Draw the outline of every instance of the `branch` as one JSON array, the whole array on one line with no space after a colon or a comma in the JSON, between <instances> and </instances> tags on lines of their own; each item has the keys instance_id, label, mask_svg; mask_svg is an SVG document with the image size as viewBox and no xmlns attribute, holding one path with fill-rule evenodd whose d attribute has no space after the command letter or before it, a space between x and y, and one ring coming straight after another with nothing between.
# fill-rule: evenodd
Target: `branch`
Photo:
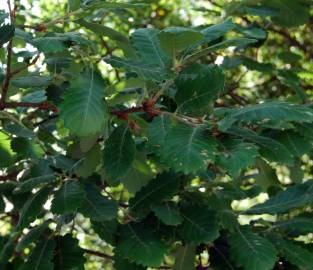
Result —
<instances>
[{"instance_id":1,"label":"branch","mask_svg":"<svg viewBox=\"0 0 313 270\"><path fill-rule=\"evenodd\" d=\"M126 120L128 119L128 114L138 112L144 112L148 114L153 117L159 114L157 110L154 109L154 108L156 101L155 99L150 99L152 100L144 101L141 106L129 108L130 109L111 111L110 114L113 115L114 115L121 119Z\"/></svg>"},{"instance_id":2,"label":"branch","mask_svg":"<svg viewBox=\"0 0 313 270\"><path fill-rule=\"evenodd\" d=\"M306 45L301 43L295 38L291 36L290 35L289 33L281 29L278 29L273 27L269 27L268 29L284 37L288 42L291 46L293 46L297 47L307 54L311 56L311 54Z\"/></svg>"},{"instance_id":3,"label":"branch","mask_svg":"<svg viewBox=\"0 0 313 270\"><path fill-rule=\"evenodd\" d=\"M45 102L36 103L28 102L5 102L1 103L0 101L0 110L2 110L8 108L26 107L29 108L37 108L43 110L50 110L54 112L58 112L58 108L54 105L50 103L45 101Z\"/></svg>"},{"instance_id":4,"label":"branch","mask_svg":"<svg viewBox=\"0 0 313 270\"><path fill-rule=\"evenodd\" d=\"M9 41L7 48L7 61L6 66L7 64L6 70L6 74L4 79L2 85L1 97L0 102L5 102L6 97L8 90L10 82L11 75L11 64L12 60L13 44L13 36ZM14 9L12 10L11 4L10 0L8 0L7 3L9 11L11 23L13 26L15 22L15 17L16 13L17 5L14 5Z\"/></svg>"},{"instance_id":5,"label":"branch","mask_svg":"<svg viewBox=\"0 0 313 270\"><path fill-rule=\"evenodd\" d=\"M31 66L36 64L36 63L40 57L40 55L37 55L31 62L17 69L12 71L11 73L10 71L10 78L11 78L17 74L21 72Z\"/></svg>"},{"instance_id":6,"label":"branch","mask_svg":"<svg viewBox=\"0 0 313 270\"><path fill-rule=\"evenodd\" d=\"M14 171L6 175L2 176L0 176L0 181L7 181L13 179L11 178L16 178L16 176L17 176L19 172L18 171Z\"/></svg>"},{"instance_id":7,"label":"branch","mask_svg":"<svg viewBox=\"0 0 313 270\"><path fill-rule=\"evenodd\" d=\"M244 106L247 102L246 101L243 97L240 96L233 92L229 92L228 94L234 101L240 105Z\"/></svg>"},{"instance_id":8,"label":"branch","mask_svg":"<svg viewBox=\"0 0 313 270\"><path fill-rule=\"evenodd\" d=\"M11 77L11 69L12 51L13 41L12 37L9 41L7 48L7 63L6 74L2 84L2 89L0 102L2 103L5 102L5 101L9 86Z\"/></svg>"},{"instance_id":9,"label":"branch","mask_svg":"<svg viewBox=\"0 0 313 270\"><path fill-rule=\"evenodd\" d=\"M86 253L92 255L106 259L111 260L112 260L114 259L110 256L104 253L88 249L83 248L82 250Z\"/></svg>"}]
</instances>

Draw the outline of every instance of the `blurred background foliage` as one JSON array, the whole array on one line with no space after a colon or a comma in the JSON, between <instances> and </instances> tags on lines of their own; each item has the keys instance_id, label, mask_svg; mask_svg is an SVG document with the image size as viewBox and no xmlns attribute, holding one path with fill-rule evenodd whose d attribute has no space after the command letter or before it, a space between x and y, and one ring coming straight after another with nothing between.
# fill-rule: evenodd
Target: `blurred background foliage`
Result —
<instances>
[{"instance_id":1,"label":"blurred background foliage","mask_svg":"<svg viewBox=\"0 0 313 270\"><path fill-rule=\"evenodd\" d=\"M77 32L81 33L87 40L92 41L94 45L85 50L78 46L72 48L71 54L75 56L75 62L70 63L72 70L80 70L86 65L97 65L107 82L108 88L117 91L125 88L127 74L118 71L103 61L104 57L113 55L122 56L123 52L116 42L102 33L108 30L100 26L107 26L127 36L138 28L152 27L162 29L171 26L187 26L202 27L221 22L227 17L232 17L233 21L238 24L238 32L242 32L249 37L257 37L259 42L245 51L243 56L239 50L228 49L208 56L207 62L214 62L220 64L227 70L226 87L234 89L233 96L226 96L217 101L218 105L223 106L234 105L234 99L239 99L238 103L254 103L269 99L278 99L296 102L307 102L312 101L313 80L313 22L313 10L309 7L310 1L298 1L286 0L288 5L279 4L285 1L273 1L276 12L271 20L268 16L269 6L263 5L263 9L254 10L250 6L261 1L193 0L147 0L142 2L148 6L134 9L99 9L83 17L84 22L75 20L68 15L62 24L54 23L49 24L49 31L58 33ZM34 49L28 43L25 49L25 39L18 37L33 31L32 27L38 27L44 22L50 22L79 9L80 0L16 0L19 10L16 20L16 24L27 32L18 33L14 39L14 50L19 53L23 59L27 53L31 56ZM75 233L82 247L100 250L107 254L114 254L111 246L100 239L90 228L89 221L77 215ZM298 166L293 169L282 166L274 166L279 180L283 183L288 183L296 179L311 178L313 171L313 163L310 156L305 156L298 160ZM112 261L89 255L86 269L112 269ZM234 202L233 207L239 209L244 209L251 205L265 200L268 196L264 194L254 199ZM0 222L0 236L7 236L10 232L11 217L2 216ZM53 79L56 85L62 85L63 81L62 74L55 72ZM59 67L39 62L37 66L43 71ZM5 59L5 48L0 48L0 58ZM0 7L6 9L6 0L1 0ZM111 191L117 193L123 191L120 186ZM165 259L170 265L174 259L170 256ZM61 230L72 231L71 227L64 226ZM65 57L67 52L61 52L58 56ZM246 223L248 219L241 217L242 224ZM197 178L192 184L197 187ZM309 236L304 240L312 241ZM203 260L208 259L204 253ZM132 1L137 3L141 1Z\"/></svg>"}]
</instances>

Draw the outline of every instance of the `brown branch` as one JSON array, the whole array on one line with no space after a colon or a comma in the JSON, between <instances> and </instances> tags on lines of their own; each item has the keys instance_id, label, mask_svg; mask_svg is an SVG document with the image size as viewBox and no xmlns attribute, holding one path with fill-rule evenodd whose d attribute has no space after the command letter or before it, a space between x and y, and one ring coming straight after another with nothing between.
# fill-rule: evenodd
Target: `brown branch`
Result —
<instances>
[{"instance_id":1,"label":"brown branch","mask_svg":"<svg viewBox=\"0 0 313 270\"><path fill-rule=\"evenodd\" d=\"M21 67L16 69L17 70L12 70L14 71L10 72L10 78L11 78L17 74L21 72L31 66L36 64L36 63L40 57L40 55L37 55L31 62Z\"/></svg>"},{"instance_id":2,"label":"brown branch","mask_svg":"<svg viewBox=\"0 0 313 270\"><path fill-rule=\"evenodd\" d=\"M7 48L7 53L6 74L4 79L2 85L1 97L0 102L3 103L5 102L9 86L11 77L11 65L12 61L13 45L13 37L10 38ZM17 8L17 5L14 5L14 9L12 10L11 4L10 0L7 1L7 2L10 15L11 24L14 25L15 21L16 12Z\"/></svg>"},{"instance_id":3,"label":"brown branch","mask_svg":"<svg viewBox=\"0 0 313 270\"><path fill-rule=\"evenodd\" d=\"M11 71L11 65L13 46L13 41L12 37L9 41L7 48L7 63L6 74L2 84L2 89L0 102L3 103L4 103L6 98L10 82L11 76L10 77Z\"/></svg>"},{"instance_id":4,"label":"brown branch","mask_svg":"<svg viewBox=\"0 0 313 270\"><path fill-rule=\"evenodd\" d=\"M157 110L154 109L154 108L156 101L156 100L152 98L151 100L145 101L143 102L141 106L129 108L128 109L112 111L109 113L112 115L114 115L121 119L126 120L128 119L128 114L138 112L144 112L148 114L153 117L157 115L158 115Z\"/></svg>"},{"instance_id":5,"label":"brown branch","mask_svg":"<svg viewBox=\"0 0 313 270\"><path fill-rule=\"evenodd\" d=\"M28 102L7 102L1 103L0 101L0 110L2 110L8 108L26 107L27 108L37 108L43 110L50 110L54 112L58 112L58 108L54 105L50 103L45 101L45 102L36 103Z\"/></svg>"},{"instance_id":6,"label":"brown branch","mask_svg":"<svg viewBox=\"0 0 313 270\"><path fill-rule=\"evenodd\" d=\"M17 176L19 172L18 171L14 171L6 175L2 176L0 176L0 181L6 181L10 180L14 178L16 178L16 176Z\"/></svg>"},{"instance_id":7,"label":"brown branch","mask_svg":"<svg viewBox=\"0 0 313 270\"><path fill-rule=\"evenodd\" d=\"M290 45L296 47L300 49L307 54L307 55L312 56L312 54L308 49L308 47L304 44L300 43L297 39L293 37L287 32L281 29L276 28L272 27L269 27L268 29L284 37Z\"/></svg>"},{"instance_id":8,"label":"brown branch","mask_svg":"<svg viewBox=\"0 0 313 270\"><path fill-rule=\"evenodd\" d=\"M228 94L234 101L240 105L244 106L246 104L246 100L242 97L233 92L229 92Z\"/></svg>"},{"instance_id":9,"label":"brown branch","mask_svg":"<svg viewBox=\"0 0 313 270\"><path fill-rule=\"evenodd\" d=\"M92 255L106 259L111 260L112 260L114 259L110 256L104 253L88 249L83 248L82 250L86 253Z\"/></svg>"},{"instance_id":10,"label":"brown branch","mask_svg":"<svg viewBox=\"0 0 313 270\"><path fill-rule=\"evenodd\" d=\"M115 110L110 112L111 115L114 115L121 119L127 120L128 118L128 114L138 112L144 112L143 106L138 106L140 107L132 107L128 109L120 110Z\"/></svg>"}]
</instances>

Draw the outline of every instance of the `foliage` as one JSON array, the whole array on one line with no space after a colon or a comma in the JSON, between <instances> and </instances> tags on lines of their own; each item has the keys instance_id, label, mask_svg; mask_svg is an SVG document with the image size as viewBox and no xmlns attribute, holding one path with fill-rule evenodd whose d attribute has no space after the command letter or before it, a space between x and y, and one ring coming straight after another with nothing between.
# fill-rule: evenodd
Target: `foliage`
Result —
<instances>
[{"instance_id":1,"label":"foliage","mask_svg":"<svg viewBox=\"0 0 313 270\"><path fill-rule=\"evenodd\" d=\"M161 269L190 270L194 269L233 270L312 269L313 197L312 165L313 131L313 85L312 0L168 1L35 0L31 1L11 0L0 11L0 127L0 269L113 269L122 270Z\"/></svg>"}]
</instances>

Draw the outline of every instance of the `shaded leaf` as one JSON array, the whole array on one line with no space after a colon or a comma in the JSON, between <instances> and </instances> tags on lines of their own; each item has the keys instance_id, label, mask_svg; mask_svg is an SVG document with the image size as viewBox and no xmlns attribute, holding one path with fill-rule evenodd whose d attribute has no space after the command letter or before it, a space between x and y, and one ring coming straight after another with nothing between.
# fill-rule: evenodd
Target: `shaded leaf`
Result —
<instances>
[{"instance_id":1,"label":"shaded leaf","mask_svg":"<svg viewBox=\"0 0 313 270\"><path fill-rule=\"evenodd\" d=\"M131 261L144 266L148 266L156 268L160 266L163 261L164 256L166 251L166 247L157 236L156 238L149 229L138 228L131 224L123 225L117 245L117 253L127 258Z\"/></svg>"},{"instance_id":2,"label":"shaded leaf","mask_svg":"<svg viewBox=\"0 0 313 270\"><path fill-rule=\"evenodd\" d=\"M137 192L135 198L131 199L129 204L130 210L137 214L142 213L146 213L149 209L151 205L161 202L162 200L171 198L176 192L178 188L180 183L180 179L172 173L165 173L159 174L156 178L151 181L144 187L138 192Z\"/></svg>"},{"instance_id":3,"label":"shaded leaf","mask_svg":"<svg viewBox=\"0 0 313 270\"><path fill-rule=\"evenodd\" d=\"M56 245L56 251L54 257L54 269L57 270L65 270L63 269L72 270L84 270L84 264L86 260L83 255L84 255L84 251L78 246L78 241L67 234L68 235L58 237L55 239Z\"/></svg>"},{"instance_id":4,"label":"shaded leaf","mask_svg":"<svg viewBox=\"0 0 313 270\"><path fill-rule=\"evenodd\" d=\"M185 173L195 173L206 168L209 161L214 159L214 154L216 143L214 139L210 135L208 131L205 126L199 125L194 127L183 124L176 124L168 133L165 138L165 143L161 147L160 152L161 160L176 171L181 171Z\"/></svg>"},{"instance_id":5,"label":"shaded leaf","mask_svg":"<svg viewBox=\"0 0 313 270\"><path fill-rule=\"evenodd\" d=\"M26 202L21 210L20 218L16 227L16 231L21 230L29 225L40 213L45 202L48 198L48 197L50 190L48 189L43 188L31 196Z\"/></svg>"},{"instance_id":6,"label":"shaded leaf","mask_svg":"<svg viewBox=\"0 0 313 270\"><path fill-rule=\"evenodd\" d=\"M163 223L167 225L171 225L175 226L181 224L183 220L182 215L181 217L180 213L176 207L166 202L166 203L158 205L153 205L151 208L154 213Z\"/></svg>"},{"instance_id":7,"label":"shaded leaf","mask_svg":"<svg viewBox=\"0 0 313 270\"><path fill-rule=\"evenodd\" d=\"M211 242L215 240L219 236L218 225L216 218L216 214L215 212L202 207L194 206L189 206L181 210L181 214L183 218L183 223L178 229L179 233L186 243L192 243L197 244Z\"/></svg>"},{"instance_id":8,"label":"shaded leaf","mask_svg":"<svg viewBox=\"0 0 313 270\"><path fill-rule=\"evenodd\" d=\"M285 190L278 193L265 202L254 206L245 212L248 214L261 214L265 213L272 214L276 214L285 213L292 209L304 206L313 202L313 186L312 181L307 181L307 182L293 186L289 187Z\"/></svg>"},{"instance_id":9,"label":"shaded leaf","mask_svg":"<svg viewBox=\"0 0 313 270\"><path fill-rule=\"evenodd\" d=\"M80 212L85 216L90 218L91 220L100 222L103 221L112 220L110 219L116 218L117 212L117 205L116 201L109 200L107 197L103 196L98 188L92 185L86 185L85 188L86 195L83 202L82 206L79 208L79 212Z\"/></svg>"},{"instance_id":10,"label":"shaded leaf","mask_svg":"<svg viewBox=\"0 0 313 270\"><path fill-rule=\"evenodd\" d=\"M194 245L184 245L179 248L177 253L175 257L175 263L173 269L174 270L194 270L195 268L194 264L195 260L195 249L196 249Z\"/></svg>"},{"instance_id":11,"label":"shaded leaf","mask_svg":"<svg viewBox=\"0 0 313 270\"><path fill-rule=\"evenodd\" d=\"M82 74L75 80L71 82L71 86L64 95L64 100L60 106L60 118L64 120L65 126L71 130L75 134L79 136L86 136L95 134L100 132L106 123L107 117L107 112L106 105L103 99L104 95L104 82L100 76L93 71L89 71Z\"/></svg>"},{"instance_id":12,"label":"shaded leaf","mask_svg":"<svg viewBox=\"0 0 313 270\"><path fill-rule=\"evenodd\" d=\"M256 234L250 232L242 231L238 229L236 234L230 236L228 241L230 245L230 256L237 266L242 266L246 270L271 270L274 266L277 259L276 255L277 253L274 246L266 239Z\"/></svg>"},{"instance_id":13,"label":"shaded leaf","mask_svg":"<svg viewBox=\"0 0 313 270\"><path fill-rule=\"evenodd\" d=\"M44 269L51 270L55 269L52 261L55 244L54 240L50 239L44 239L36 245L36 246L31 253L27 261L22 265L21 270L42 270Z\"/></svg>"},{"instance_id":14,"label":"shaded leaf","mask_svg":"<svg viewBox=\"0 0 313 270\"><path fill-rule=\"evenodd\" d=\"M134 160L135 156L136 147L130 131L128 126L124 125L121 125L113 131L109 138L105 141L104 158L104 167L106 171L110 176L114 178L118 178L124 176L130 169Z\"/></svg>"},{"instance_id":15,"label":"shaded leaf","mask_svg":"<svg viewBox=\"0 0 313 270\"><path fill-rule=\"evenodd\" d=\"M76 211L80 206L85 198L85 194L83 189L78 181L72 180L70 181L65 181L61 188L56 192L53 200L52 203L51 211L54 213L59 214L64 214L70 212Z\"/></svg>"},{"instance_id":16,"label":"shaded leaf","mask_svg":"<svg viewBox=\"0 0 313 270\"><path fill-rule=\"evenodd\" d=\"M15 28L13 25L2 25L4 26L0 26L0 48L6 43L14 36Z\"/></svg>"},{"instance_id":17,"label":"shaded leaf","mask_svg":"<svg viewBox=\"0 0 313 270\"><path fill-rule=\"evenodd\" d=\"M177 111L178 111L184 114L193 114L197 116L201 116L208 112L209 106L213 100L215 100L217 97L224 89L225 77L221 68L216 65L207 65L195 64L188 67L181 72L175 81L177 88L177 92L175 96L176 101L178 106Z\"/></svg>"}]
</instances>

